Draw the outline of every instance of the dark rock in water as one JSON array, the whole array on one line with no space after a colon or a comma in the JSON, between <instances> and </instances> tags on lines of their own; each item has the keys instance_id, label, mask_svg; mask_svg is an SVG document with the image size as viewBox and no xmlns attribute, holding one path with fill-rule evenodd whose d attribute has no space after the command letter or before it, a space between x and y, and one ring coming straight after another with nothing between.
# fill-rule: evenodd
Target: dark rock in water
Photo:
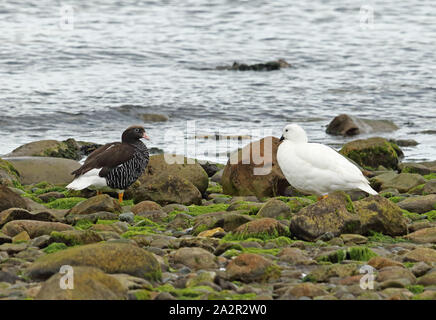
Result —
<instances>
[{"instance_id":1,"label":"dark rock in water","mask_svg":"<svg viewBox=\"0 0 436 320\"><path fill-rule=\"evenodd\" d=\"M141 119L145 122L165 122L169 120L168 116L161 114L153 114L149 113L151 114L142 114L140 115Z\"/></svg>"},{"instance_id":2,"label":"dark rock in water","mask_svg":"<svg viewBox=\"0 0 436 320\"><path fill-rule=\"evenodd\" d=\"M416 146L419 144L418 142L412 139L391 139L388 141L396 144L401 147L405 147Z\"/></svg>"},{"instance_id":3,"label":"dark rock in water","mask_svg":"<svg viewBox=\"0 0 436 320\"><path fill-rule=\"evenodd\" d=\"M243 148L232 154L224 170L221 182L224 194L244 196L250 195L254 195L260 198L281 195L289 184L277 163L277 151L279 143L279 139L275 137L266 137L260 140L250 143Z\"/></svg>"},{"instance_id":4,"label":"dark rock in water","mask_svg":"<svg viewBox=\"0 0 436 320\"><path fill-rule=\"evenodd\" d=\"M397 169L398 167L399 161L404 155L401 149L396 145L383 138L375 137L374 138L355 140L345 144L340 151L341 154L349 158L358 164L359 166L373 170L375 168L381 165L382 166L389 169Z\"/></svg>"},{"instance_id":5,"label":"dark rock in water","mask_svg":"<svg viewBox=\"0 0 436 320\"><path fill-rule=\"evenodd\" d=\"M327 134L338 135L351 136L356 135L361 133L376 132L391 132L399 129L392 121L386 120L377 120L363 119L351 116L345 114L341 114L333 119L328 126L326 130Z\"/></svg>"},{"instance_id":6,"label":"dark rock in water","mask_svg":"<svg viewBox=\"0 0 436 320\"><path fill-rule=\"evenodd\" d=\"M276 61L272 61L264 63L253 64L251 65L235 62L230 66L219 66L215 68L218 70L225 70L246 71L269 71L278 70L282 68L287 68L292 66L284 60L280 59Z\"/></svg>"},{"instance_id":7,"label":"dark rock in water","mask_svg":"<svg viewBox=\"0 0 436 320\"><path fill-rule=\"evenodd\" d=\"M149 154L152 155L162 154L165 152L162 149L154 147L150 147L152 148L149 148Z\"/></svg>"}]
</instances>

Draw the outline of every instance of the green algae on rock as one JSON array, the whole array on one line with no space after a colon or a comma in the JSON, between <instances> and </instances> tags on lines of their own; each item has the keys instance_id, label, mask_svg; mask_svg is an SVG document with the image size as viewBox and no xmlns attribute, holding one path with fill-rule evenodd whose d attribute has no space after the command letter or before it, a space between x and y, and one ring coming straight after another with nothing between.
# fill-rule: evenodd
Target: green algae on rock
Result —
<instances>
[{"instance_id":1,"label":"green algae on rock","mask_svg":"<svg viewBox=\"0 0 436 320\"><path fill-rule=\"evenodd\" d=\"M131 244L113 241L114 242L104 242L74 247L53 253L40 258L31 265L27 271L28 275L33 279L45 279L58 272L62 265L81 266L88 266L98 268L107 273L124 273L143 278L153 280L157 280L161 278L161 269L159 263L153 255L145 250Z\"/></svg>"},{"instance_id":2,"label":"green algae on rock","mask_svg":"<svg viewBox=\"0 0 436 320\"><path fill-rule=\"evenodd\" d=\"M403 155L401 149L395 144L383 138L375 137L373 138L365 139L361 139L349 142L344 145L340 151L341 154L356 162L360 166L370 169L374 169L381 165L390 169L398 169L399 160Z\"/></svg>"},{"instance_id":3,"label":"green algae on rock","mask_svg":"<svg viewBox=\"0 0 436 320\"><path fill-rule=\"evenodd\" d=\"M313 204L303 208L291 218L290 230L293 236L303 240L312 241L329 232L336 236L342 233L348 233L359 232L360 228L360 221L358 216L354 212L353 203L347 194L343 192L334 192L327 198L319 201Z\"/></svg>"},{"instance_id":4,"label":"green algae on rock","mask_svg":"<svg viewBox=\"0 0 436 320\"><path fill-rule=\"evenodd\" d=\"M59 273L55 274L42 284L41 288L35 299L38 300L123 300L127 298L127 291L116 278L106 274L99 269L90 267L75 266L73 269L74 273L74 281L70 290L67 290L59 285L62 281L63 274ZM70 285L69 283L65 285Z\"/></svg>"}]
</instances>

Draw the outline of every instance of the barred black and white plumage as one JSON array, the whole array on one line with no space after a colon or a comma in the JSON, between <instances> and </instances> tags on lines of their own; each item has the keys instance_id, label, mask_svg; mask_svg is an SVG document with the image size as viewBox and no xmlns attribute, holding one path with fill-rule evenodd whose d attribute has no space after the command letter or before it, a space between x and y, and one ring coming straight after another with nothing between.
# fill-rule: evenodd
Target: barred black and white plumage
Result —
<instances>
[{"instance_id":1,"label":"barred black and white plumage","mask_svg":"<svg viewBox=\"0 0 436 320\"><path fill-rule=\"evenodd\" d=\"M149 162L149 153L147 147L140 139L144 138L149 139L145 132L144 128L140 126L133 126L126 129L122 135L122 142L117 142L109 143L99 148L89 155L84 164L78 169L71 173L75 175L75 180L67 186L68 189L81 190L89 187L99 190L109 187L118 191L120 195L119 199L122 200L124 190L136 181L141 176Z\"/></svg>"},{"instance_id":2,"label":"barred black and white plumage","mask_svg":"<svg viewBox=\"0 0 436 320\"><path fill-rule=\"evenodd\" d=\"M106 177L107 185L112 188L116 189L125 190L132 184L141 176L149 162L149 153L147 148L140 140L135 147L135 152L132 158L125 162L110 170Z\"/></svg>"}]
</instances>

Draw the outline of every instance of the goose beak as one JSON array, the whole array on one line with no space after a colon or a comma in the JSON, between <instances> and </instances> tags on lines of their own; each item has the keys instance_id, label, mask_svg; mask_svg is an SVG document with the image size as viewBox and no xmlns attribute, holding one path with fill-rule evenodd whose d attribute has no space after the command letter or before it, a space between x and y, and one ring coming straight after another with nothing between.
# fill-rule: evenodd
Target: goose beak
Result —
<instances>
[{"instance_id":1,"label":"goose beak","mask_svg":"<svg viewBox=\"0 0 436 320\"><path fill-rule=\"evenodd\" d=\"M284 140L284 136L283 135L281 136L279 141L283 141Z\"/></svg>"},{"instance_id":2,"label":"goose beak","mask_svg":"<svg viewBox=\"0 0 436 320\"><path fill-rule=\"evenodd\" d=\"M144 132L144 133L142 137L143 138L147 140L150 140L149 136Z\"/></svg>"}]
</instances>

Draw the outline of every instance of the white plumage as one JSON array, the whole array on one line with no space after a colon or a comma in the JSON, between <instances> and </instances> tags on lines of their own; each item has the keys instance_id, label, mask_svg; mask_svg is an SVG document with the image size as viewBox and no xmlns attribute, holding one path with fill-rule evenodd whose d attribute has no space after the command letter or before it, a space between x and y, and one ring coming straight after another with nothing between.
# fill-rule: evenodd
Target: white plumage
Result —
<instances>
[{"instance_id":1,"label":"white plumage","mask_svg":"<svg viewBox=\"0 0 436 320\"><path fill-rule=\"evenodd\" d=\"M282 141L278 148L277 155L278 164L289 183L294 187L300 191L321 196L337 190L345 191L359 189L373 195L378 193L371 188L368 181L359 169L353 164L340 154L328 146L316 143L309 143L305 131L299 126L295 124L290 124L285 127L283 131Z\"/></svg>"},{"instance_id":2,"label":"white plumage","mask_svg":"<svg viewBox=\"0 0 436 320\"><path fill-rule=\"evenodd\" d=\"M99 176L99 172L103 169L99 168L101 169L93 169L80 176L73 180L70 184L66 186L67 189L80 190L90 187L90 189L100 189L108 186L105 178Z\"/></svg>"}]
</instances>

